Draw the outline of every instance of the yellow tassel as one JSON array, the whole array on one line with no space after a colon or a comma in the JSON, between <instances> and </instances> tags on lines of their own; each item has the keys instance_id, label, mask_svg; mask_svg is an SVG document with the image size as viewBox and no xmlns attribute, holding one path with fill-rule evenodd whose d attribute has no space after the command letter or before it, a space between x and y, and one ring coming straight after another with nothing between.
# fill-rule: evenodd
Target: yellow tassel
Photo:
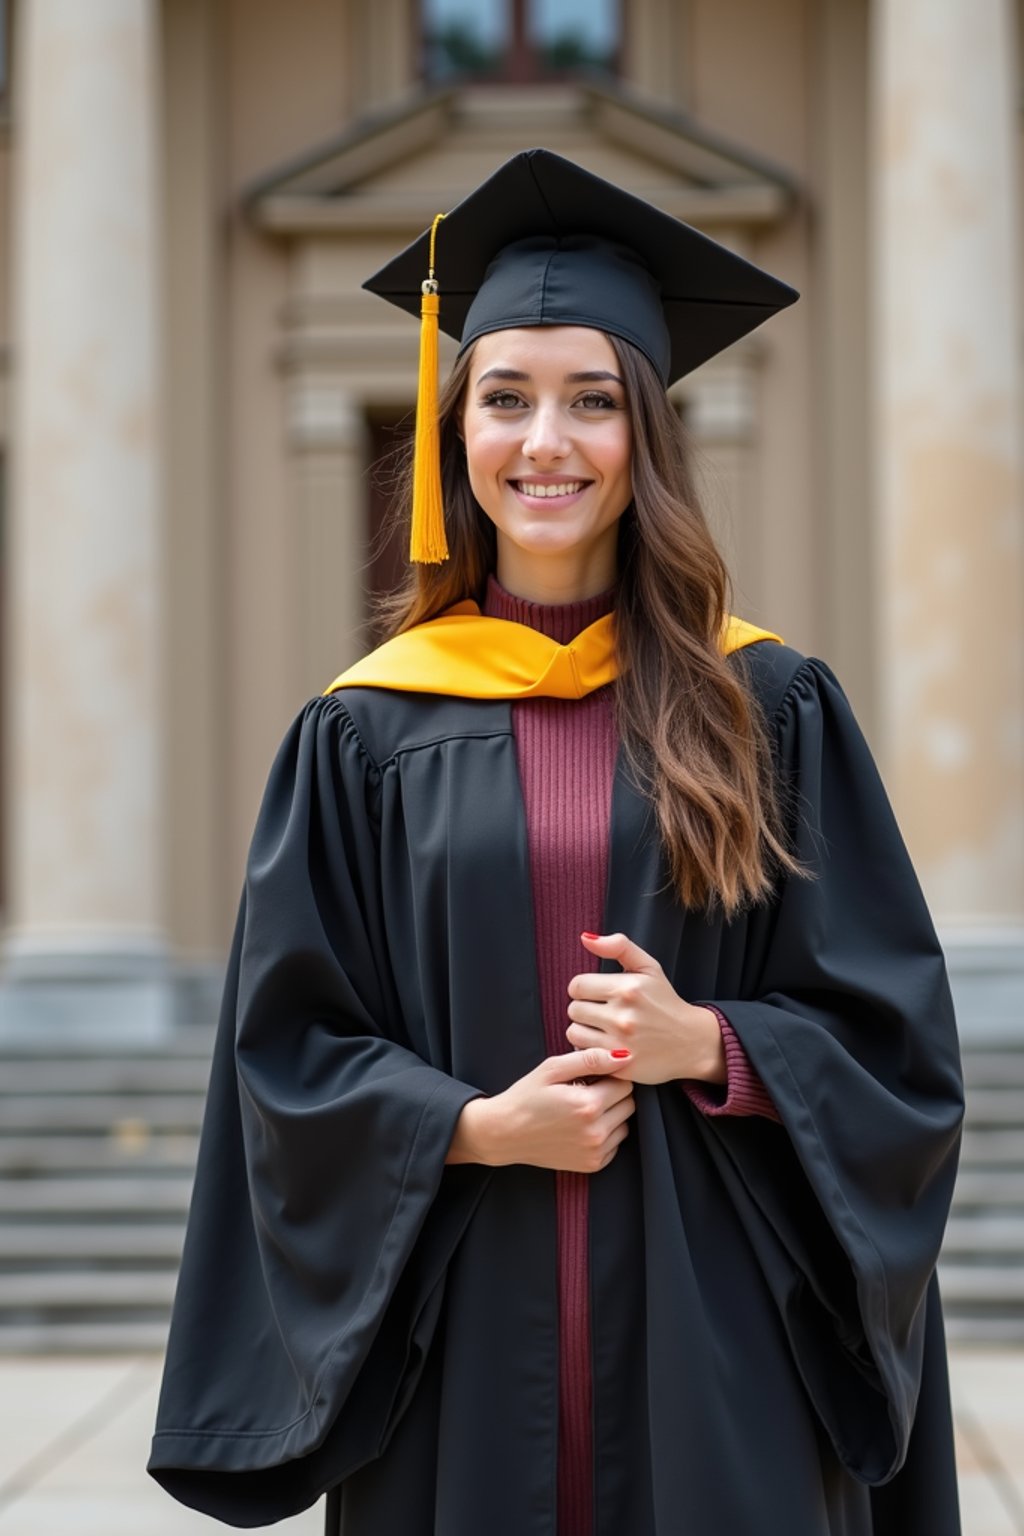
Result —
<instances>
[{"instance_id":1,"label":"yellow tassel","mask_svg":"<svg viewBox=\"0 0 1024 1536\"><path fill-rule=\"evenodd\" d=\"M428 279L422 284L419 368L415 438L410 560L419 563L441 563L449 558L444 519L440 459L440 431L438 415L438 319L440 303L437 283L434 277L434 248L437 226L444 215L438 215L432 223Z\"/></svg>"}]
</instances>

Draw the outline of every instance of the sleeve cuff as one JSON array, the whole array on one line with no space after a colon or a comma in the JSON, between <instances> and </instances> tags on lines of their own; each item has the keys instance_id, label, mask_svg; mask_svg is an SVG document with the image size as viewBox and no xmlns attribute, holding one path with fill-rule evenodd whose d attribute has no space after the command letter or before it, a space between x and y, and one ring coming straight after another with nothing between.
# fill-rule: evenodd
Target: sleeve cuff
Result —
<instances>
[{"instance_id":1,"label":"sleeve cuff","mask_svg":"<svg viewBox=\"0 0 1024 1536\"><path fill-rule=\"evenodd\" d=\"M765 1087L750 1061L740 1039L724 1014L713 1003L701 1002L699 1006L708 1008L716 1015L721 1029L726 1061L726 1084L716 1085L683 1079L682 1085L690 1100L705 1116L759 1116L779 1123L780 1117Z\"/></svg>"}]
</instances>

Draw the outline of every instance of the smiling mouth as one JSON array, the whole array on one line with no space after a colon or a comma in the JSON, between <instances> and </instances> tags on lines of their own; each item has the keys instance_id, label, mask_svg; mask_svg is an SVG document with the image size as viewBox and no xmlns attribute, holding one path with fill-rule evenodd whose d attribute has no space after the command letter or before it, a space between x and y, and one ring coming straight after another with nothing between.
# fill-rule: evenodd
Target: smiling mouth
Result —
<instances>
[{"instance_id":1,"label":"smiling mouth","mask_svg":"<svg viewBox=\"0 0 1024 1536\"><path fill-rule=\"evenodd\" d=\"M592 482L588 480L577 480L561 482L533 482L525 480L509 480L509 484L522 495L540 498L553 499L577 494Z\"/></svg>"}]
</instances>

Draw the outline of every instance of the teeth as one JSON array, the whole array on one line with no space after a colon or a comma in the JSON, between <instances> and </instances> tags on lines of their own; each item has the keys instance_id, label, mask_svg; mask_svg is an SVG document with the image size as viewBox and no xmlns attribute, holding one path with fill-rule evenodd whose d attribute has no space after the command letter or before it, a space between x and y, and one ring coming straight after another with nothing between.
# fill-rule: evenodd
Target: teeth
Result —
<instances>
[{"instance_id":1,"label":"teeth","mask_svg":"<svg viewBox=\"0 0 1024 1536\"><path fill-rule=\"evenodd\" d=\"M519 481L518 486L522 493L534 497L553 497L564 496L578 492L585 482L570 482L558 484L546 483L535 483Z\"/></svg>"}]
</instances>

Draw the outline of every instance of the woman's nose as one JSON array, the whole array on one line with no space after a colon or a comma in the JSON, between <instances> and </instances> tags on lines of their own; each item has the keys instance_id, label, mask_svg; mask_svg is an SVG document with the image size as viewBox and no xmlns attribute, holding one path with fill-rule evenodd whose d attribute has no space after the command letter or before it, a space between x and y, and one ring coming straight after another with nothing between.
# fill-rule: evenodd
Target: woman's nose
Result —
<instances>
[{"instance_id":1,"label":"woman's nose","mask_svg":"<svg viewBox=\"0 0 1024 1536\"><path fill-rule=\"evenodd\" d=\"M571 449L561 410L556 406L538 405L531 414L523 447L524 456L536 461L548 461L566 457Z\"/></svg>"}]
</instances>

